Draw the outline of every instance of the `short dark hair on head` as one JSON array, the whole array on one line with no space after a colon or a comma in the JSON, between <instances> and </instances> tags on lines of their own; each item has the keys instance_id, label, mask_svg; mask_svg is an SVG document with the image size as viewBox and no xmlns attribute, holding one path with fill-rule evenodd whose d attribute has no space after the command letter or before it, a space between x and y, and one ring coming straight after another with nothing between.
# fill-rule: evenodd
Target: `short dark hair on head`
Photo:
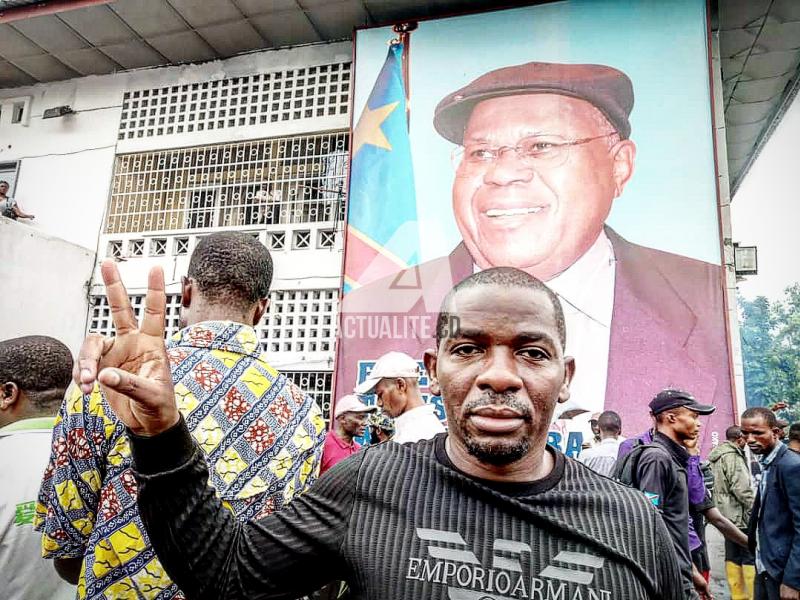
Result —
<instances>
[{"instance_id":1,"label":"short dark hair on head","mask_svg":"<svg viewBox=\"0 0 800 600\"><path fill-rule=\"evenodd\" d=\"M517 287L541 291L546 294L553 308L559 339L563 349L566 343L566 329L563 311L558 297L550 288L537 278L521 270L511 267L494 267L473 274L454 286L447 294L442 302L436 325L436 341L437 347L446 336L451 323L452 317L450 306L457 293L464 289L481 286L492 285L509 288Z\"/></svg>"},{"instance_id":2,"label":"short dark hair on head","mask_svg":"<svg viewBox=\"0 0 800 600\"><path fill-rule=\"evenodd\" d=\"M727 428L725 433L727 441L735 441L739 439L742 435L742 429L738 426L735 425Z\"/></svg>"},{"instance_id":3,"label":"short dark hair on head","mask_svg":"<svg viewBox=\"0 0 800 600\"><path fill-rule=\"evenodd\" d=\"M745 410L742 414L741 419L749 419L762 418L769 427L772 428L778 427L778 421L773 411L764 407L752 407Z\"/></svg>"},{"instance_id":4,"label":"short dark hair on head","mask_svg":"<svg viewBox=\"0 0 800 600\"><path fill-rule=\"evenodd\" d=\"M622 424L620 415L618 413L608 410L610 411L605 411L598 416L598 427L602 432L613 433L620 433L622 430Z\"/></svg>"},{"instance_id":5,"label":"short dark hair on head","mask_svg":"<svg viewBox=\"0 0 800 600\"><path fill-rule=\"evenodd\" d=\"M10 186L9 182L5 180L0 180L0 184L6 183L5 184Z\"/></svg>"},{"instance_id":6,"label":"short dark hair on head","mask_svg":"<svg viewBox=\"0 0 800 600\"><path fill-rule=\"evenodd\" d=\"M69 348L57 339L46 336L26 336L0 341L0 383L13 382L26 394L37 409L55 408L59 405L70 382L72 374L73 358Z\"/></svg>"},{"instance_id":7,"label":"short dark hair on head","mask_svg":"<svg viewBox=\"0 0 800 600\"><path fill-rule=\"evenodd\" d=\"M199 241L191 257L187 275L195 280L201 293L214 304L225 303L233 303L237 305L250 305L268 296L273 274L273 265L269 250L251 235L239 232L220 232L205 236Z\"/></svg>"}]
</instances>

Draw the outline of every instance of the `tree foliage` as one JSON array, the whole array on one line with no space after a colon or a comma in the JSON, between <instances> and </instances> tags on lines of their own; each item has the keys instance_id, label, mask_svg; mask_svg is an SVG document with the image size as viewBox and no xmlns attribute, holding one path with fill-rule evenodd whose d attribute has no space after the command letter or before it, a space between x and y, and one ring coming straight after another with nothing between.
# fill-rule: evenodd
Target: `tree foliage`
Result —
<instances>
[{"instance_id":1,"label":"tree foliage","mask_svg":"<svg viewBox=\"0 0 800 600\"><path fill-rule=\"evenodd\" d=\"M748 406L770 406L779 402L785 402L789 405L788 416L794 420L800 420L800 282L787 288L780 300L770 302L767 298L760 296L751 301L739 298L741 322L740 330L742 346L746 399Z\"/></svg>"}]
</instances>

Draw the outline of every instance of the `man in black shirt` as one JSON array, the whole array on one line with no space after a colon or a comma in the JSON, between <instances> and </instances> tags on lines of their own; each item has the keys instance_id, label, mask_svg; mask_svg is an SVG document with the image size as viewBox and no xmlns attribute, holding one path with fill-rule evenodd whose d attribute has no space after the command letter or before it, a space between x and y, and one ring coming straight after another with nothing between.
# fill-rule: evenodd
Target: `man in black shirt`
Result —
<instances>
[{"instance_id":1,"label":"man in black shirt","mask_svg":"<svg viewBox=\"0 0 800 600\"><path fill-rule=\"evenodd\" d=\"M345 579L358 599L549 600L686 599L669 535L660 516L643 495L599 475L546 446L547 431L556 403L566 401L575 364L563 354L566 333L558 299L545 285L520 270L501 268L479 272L456 286L445 299L437 328L437 348L425 354L432 391L443 396L451 432L423 442L373 446L339 463L285 509L258 521L238 524L207 485L207 466L177 411L162 342L165 300L161 270L151 272L146 313L140 330L124 329L113 342L86 341L79 358L81 380L96 379L128 397L113 408L129 428L139 490L139 507L156 552L169 573L191 599L294 598L336 578ZM103 265L112 314L127 314L128 298L114 267Z\"/></svg>"},{"instance_id":2,"label":"man in black shirt","mask_svg":"<svg viewBox=\"0 0 800 600\"><path fill-rule=\"evenodd\" d=\"M706 582L693 566L690 552L689 535L690 507L687 471L690 455L685 446L688 440L694 440L699 434L701 426L699 416L714 413L715 407L698 403L689 393L669 388L658 393L649 404L651 413L657 424L651 446L644 449L636 464L635 486L644 492L661 514L672 539L686 588L694 586L703 597L711 596Z\"/></svg>"}]
</instances>

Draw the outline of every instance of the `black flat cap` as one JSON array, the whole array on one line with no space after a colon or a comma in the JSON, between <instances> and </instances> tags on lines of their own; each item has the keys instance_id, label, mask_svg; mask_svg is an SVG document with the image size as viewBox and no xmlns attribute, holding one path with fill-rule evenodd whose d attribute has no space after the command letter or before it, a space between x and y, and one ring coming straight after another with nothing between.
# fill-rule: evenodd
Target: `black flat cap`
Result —
<instances>
[{"instance_id":1,"label":"black flat cap","mask_svg":"<svg viewBox=\"0 0 800 600\"><path fill-rule=\"evenodd\" d=\"M692 395L684 391L673 389L667 389L660 392L653 398L649 404L651 412L654 416L671 409L683 407L702 415L708 415L713 413L716 408L712 405L705 405L698 403Z\"/></svg>"},{"instance_id":2,"label":"black flat cap","mask_svg":"<svg viewBox=\"0 0 800 600\"><path fill-rule=\"evenodd\" d=\"M444 138L461 145L465 128L474 107L483 100L504 96L547 93L563 95L585 100L599 109L625 140L630 134L629 116L634 104L633 88L630 79L620 70L604 65L530 62L524 64L497 69L484 74L462 88L446 96L436 107L434 117L434 127Z\"/></svg>"}]
</instances>

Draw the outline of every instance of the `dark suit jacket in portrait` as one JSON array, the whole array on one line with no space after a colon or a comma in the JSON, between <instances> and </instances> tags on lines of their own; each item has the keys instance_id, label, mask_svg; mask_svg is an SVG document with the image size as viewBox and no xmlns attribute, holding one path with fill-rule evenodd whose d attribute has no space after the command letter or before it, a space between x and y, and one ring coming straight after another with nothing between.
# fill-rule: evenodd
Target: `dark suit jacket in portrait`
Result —
<instances>
[{"instance_id":1,"label":"dark suit jacket in portrait","mask_svg":"<svg viewBox=\"0 0 800 600\"><path fill-rule=\"evenodd\" d=\"M768 469L766 488L763 502L758 492L750 519L749 534L750 550L755 553L758 544L761 560L770 577L795 589L800 589L800 454L790 451L785 445L781 445L777 455Z\"/></svg>"},{"instance_id":2,"label":"dark suit jacket in portrait","mask_svg":"<svg viewBox=\"0 0 800 600\"><path fill-rule=\"evenodd\" d=\"M714 404L718 409L706 422L702 438L707 446L710 431L724 431L733 421L732 394L728 355L721 266L629 243L610 228L605 229L615 254L615 279L605 409L618 411L622 416L626 434L631 435L650 427L647 404L660 389L675 387L691 392L700 402ZM453 285L473 273L473 260L462 242L450 255L415 266L352 291L343 298L342 325L337 367L337 394L349 393L357 381L359 360L373 360L389 350L401 351L421 360L425 349L434 347L435 316L445 295Z\"/></svg>"}]
</instances>

